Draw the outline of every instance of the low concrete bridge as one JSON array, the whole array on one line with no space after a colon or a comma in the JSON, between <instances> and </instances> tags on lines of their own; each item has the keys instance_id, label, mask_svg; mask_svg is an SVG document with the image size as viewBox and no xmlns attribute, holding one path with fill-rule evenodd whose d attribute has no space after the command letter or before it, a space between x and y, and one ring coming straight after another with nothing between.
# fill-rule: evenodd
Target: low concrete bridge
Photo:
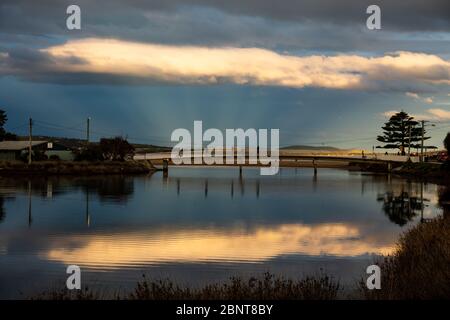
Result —
<instances>
[{"instance_id":1,"label":"low concrete bridge","mask_svg":"<svg viewBox=\"0 0 450 320\"><path fill-rule=\"evenodd\" d=\"M419 157L412 157L395 155L375 154L359 155L355 154L335 153L315 153L292 150L280 150L278 160L281 165L291 162L306 162L313 168L316 174L317 168L321 163L325 162L329 163L333 162L340 163L362 163L385 164L388 171L392 170L392 165L407 162L409 158L413 162L419 162ZM171 159L171 152L160 152L156 153L138 154L134 156L134 160L139 161L144 161L150 166L156 168L157 165L162 165L162 170L167 173L169 165L174 165ZM258 158L253 156L252 152L246 151L244 157L245 161L244 165L237 162L239 152L235 149L234 154L233 164L226 164L227 157L224 150L223 164L214 164L215 167L220 166L239 166L242 173L242 166L261 166ZM204 162L205 157L202 157L201 151L197 149L198 155L192 149L191 156L184 157L184 159L190 159L190 164L176 165L179 166L208 166ZM200 158L203 159L199 165L194 162ZM252 164L251 160L258 164Z\"/></svg>"}]
</instances>

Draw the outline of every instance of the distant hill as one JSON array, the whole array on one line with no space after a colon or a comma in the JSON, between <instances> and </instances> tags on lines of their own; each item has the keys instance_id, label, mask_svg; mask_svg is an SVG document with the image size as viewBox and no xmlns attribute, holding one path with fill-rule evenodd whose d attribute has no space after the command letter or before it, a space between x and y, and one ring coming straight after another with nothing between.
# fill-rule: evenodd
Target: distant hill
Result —
<instances>
[{"instance_id":1,"label":"distant hill","mask_svg":"<svg viewBox=\"0 0 450 320\"><path fill-rule=\"evenodd\" d=\"M280 148L280 149L285 150L318 150L337 151L341 149L335 147L329 146L316 146L298 145L292 145L294 146L289 146Z\"/></svg>"},{"instance_id":2,"label":"distant hill","mask_svg":"<svg viewBox=\"0 0 450 320\"><path fill-rule=\"evenodd\" d=\"M59 143L63 145L72 149L77 149L82 147L86 145L86 141L82 139L59 137L41 136L35 135L32 140L50 141L55 143ZM135 148L136 153L157 152L170 152L173 148L163 146L159 146L147 144L143 144L131 143ZM297 145L293 145L291 146L283 147L279 149L286 150L310 150L333 151L341 151L342 149L330 146L319 146ZM28 136L17 136L17 140L28 140ZM98 142L96 142L90 142L94 144Z\"/></svg>"}]
</instances>

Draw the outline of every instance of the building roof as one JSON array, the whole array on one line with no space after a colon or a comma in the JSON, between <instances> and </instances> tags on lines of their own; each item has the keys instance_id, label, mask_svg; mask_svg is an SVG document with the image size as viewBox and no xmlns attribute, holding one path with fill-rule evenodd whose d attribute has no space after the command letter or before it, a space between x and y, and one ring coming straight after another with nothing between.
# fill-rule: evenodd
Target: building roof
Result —
<instances>
[{"instance_id":1,"label":"building roof","mask_svg":"<svg viewBox=\"0 0 450 320\"><path fill-rule=\"evenodd\" d=\"M1 141L0 144L0 151L18 151L23 150L29 147L29 141ZM47 141L32 141L32 147L47 143Z\"/></svg>"}]
</instances>

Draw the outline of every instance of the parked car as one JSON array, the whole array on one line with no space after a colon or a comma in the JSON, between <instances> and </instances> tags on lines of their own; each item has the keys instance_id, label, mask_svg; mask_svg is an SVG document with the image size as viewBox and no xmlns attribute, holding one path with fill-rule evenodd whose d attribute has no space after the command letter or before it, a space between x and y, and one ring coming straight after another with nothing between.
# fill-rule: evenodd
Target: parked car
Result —
<instances>
[{"instance_id":1,"label":"parked car","mask_svg":"<svg viewBox=\"0 0 450 320\"><path fill-rule=\"evenodd\" d=\"M442 162L444 162L448 160L449 159L448 154L447 152L443 151L437 154L436 160Z\"/></svg>"}]
</instances>

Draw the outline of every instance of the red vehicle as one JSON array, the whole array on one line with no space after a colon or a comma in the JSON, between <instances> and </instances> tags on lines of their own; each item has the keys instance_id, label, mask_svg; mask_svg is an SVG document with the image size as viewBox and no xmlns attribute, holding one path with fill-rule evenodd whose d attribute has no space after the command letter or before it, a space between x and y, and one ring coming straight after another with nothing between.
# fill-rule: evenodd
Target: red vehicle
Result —
<instances>
[{"instance_id":1,"label":"red vehicle","mask_svg":"<svg viewBox=\"0 0 450 320\"><path fill-rule=\"evenodd\" d=\"M447 161L449 157L447 152L443 151L437 154L437 161L443 162Z\"/></svg>"}]
</instances>

